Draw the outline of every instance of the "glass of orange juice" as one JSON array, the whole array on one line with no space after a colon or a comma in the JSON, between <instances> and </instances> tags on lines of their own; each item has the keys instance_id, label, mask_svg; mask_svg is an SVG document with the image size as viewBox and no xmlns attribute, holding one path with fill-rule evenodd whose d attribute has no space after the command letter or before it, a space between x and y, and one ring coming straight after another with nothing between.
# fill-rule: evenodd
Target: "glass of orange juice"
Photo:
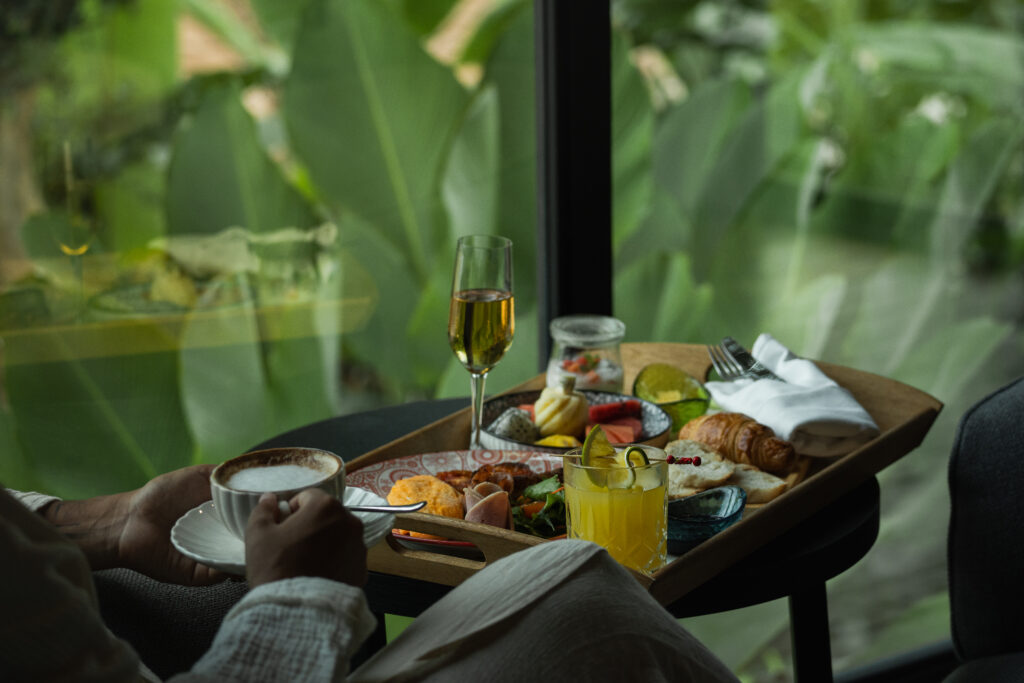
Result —
<instances>
[{"instance_id":1,"label":"glass of orange juice","mask_svg":"<svg viewBox=\"0 0 1024 683\"><path fill-rule=\"evenodd\" d=\"M627 449L616 449L614 457L591 459L585 466L581 457L571 452L564 462L564 475L568 537L592 541L605 548L620 564L649 575L664 565L667 555L667 496L668 468L663 450L648 446L640 446Z\"/></svg>"}]
</instances>

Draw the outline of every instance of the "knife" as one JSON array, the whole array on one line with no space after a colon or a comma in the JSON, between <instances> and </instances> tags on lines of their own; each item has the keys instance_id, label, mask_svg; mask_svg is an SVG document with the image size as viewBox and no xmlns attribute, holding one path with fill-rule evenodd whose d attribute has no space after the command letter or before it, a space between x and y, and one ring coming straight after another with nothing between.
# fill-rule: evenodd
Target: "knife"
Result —
<instances>
[{"instance_id":1,"label":"knife","mask_svg":"<svg viewBox=\"0 0 1024 683\"><path fill-rule=\"evenodd\" d=\"M727 336L723 338L722 346L726 351L744 370L748 374L756 379L772 379L784 381L760 362L748 351L734 339L731 337Z\"/></svg>"}]
</instances>

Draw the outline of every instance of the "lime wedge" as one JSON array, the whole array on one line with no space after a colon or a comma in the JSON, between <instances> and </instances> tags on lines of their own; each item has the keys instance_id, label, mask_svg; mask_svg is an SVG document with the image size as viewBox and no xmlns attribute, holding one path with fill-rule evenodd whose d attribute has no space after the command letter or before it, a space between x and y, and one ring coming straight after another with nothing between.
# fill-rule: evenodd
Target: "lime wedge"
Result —
<instances>
[{"instance_id":1,"label":"lime wedge","mask_svg":"<svg viewBox=\"0 0 1024 683\"><path fill-rule=\"evenodd\" d=\"M616 453L615 449L611 444L600 425L595 425L585 438L581 453L581 464L585 466L608 467L607 459L614 461Z\"/></svg>"},{"instance_id":2,"label":"lime wedge","mask_svg":"<svg viewBox=\"0 0 1024 683\"><path fill-rule=\"evenodd\" d=\"M627 466L631 468L638 466L648 465L650 461L644 449L637 446L631 446L621 453L621 462L623 466Z\"/></svg>"}]
</instances>

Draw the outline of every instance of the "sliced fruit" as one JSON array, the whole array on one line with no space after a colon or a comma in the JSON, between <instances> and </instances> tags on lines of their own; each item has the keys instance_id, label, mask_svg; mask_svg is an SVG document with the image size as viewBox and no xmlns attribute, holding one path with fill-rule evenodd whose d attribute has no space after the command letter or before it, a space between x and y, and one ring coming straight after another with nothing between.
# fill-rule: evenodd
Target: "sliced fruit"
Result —
<instances>
[{"instance_id":1,"label":"sliced fruit","mask_svg":"<svg viewBox=\"0 0 1024 683\"><path fill-rule=\"evenodd\" d=\"M624 466L633 467L648 465L651 463L644 449L637 446L631 446L621 452L621 461Z\"/></svg>"},{"instance_id":2,"label":"sliced fruit","mask_svg":"<svg viewBox=\"0 0 1024 683\"><path fill-rule=\"evenodd\" d=\"M581 464L584 466L607 466L606 461L610 459L614 460L616 452L599 424L590 429L583 443L581 454Z\"/></svg>"},{"instance_id":3,"label":"sliced fruit","mask_svg":"<svg viewBox=\"0 0 1024 683\"><path fill-rule=\"evenodd\" d=\"M643 423L639 418L631 417L622 417L602 424L608 424L629 427L633 432L633 438L629 440L632 442L640 441L643 430Z\"/></svg>"},{"instance_id":4,"label":"sliced fruit","mask_svg":"<svg viewBox=\"0 0 1024 683\"><path fill-rule=\"evenodd\" d=\"M597 404L589 406L589 421L593 423L603 424L622 417L637 417L641 415L642 409L641 403L635 399L629 399L627 400L601 404Z\"/></svg>"},{"instance_id":5,"label":"sliced fruit","mask_svg":"<svg viewBox=\"0 0 1024 683\"><path fill-rule=\"evenodd\" d=\"M599 427L602 428L606 440L613 444L628 444L635 441L633 428L631 426L610 424L595 425L589 428L588 434Z\"/></svg>"},{"instance_id":6,"label":"sliced fruit","mask_svg":"<svg viewBox=\"0 0 1024 683\"><path fill-rule=\"evenodd\" d=\"M570 435L554 434L535 441L535 445L555 447L566 448L578 448L583 444L575 437Z\"/></svg>"}]
</instances>

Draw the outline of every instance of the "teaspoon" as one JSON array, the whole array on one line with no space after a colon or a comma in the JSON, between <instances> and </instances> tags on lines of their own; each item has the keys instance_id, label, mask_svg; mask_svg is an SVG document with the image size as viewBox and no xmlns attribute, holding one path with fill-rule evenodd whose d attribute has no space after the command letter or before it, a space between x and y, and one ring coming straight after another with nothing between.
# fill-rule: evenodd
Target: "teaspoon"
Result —
<instances>
[{"instance_id":1,"label":"teaspoon","mask_svg":"<svg viewBox=\"0 0 1024 683\"><path fill-rule=\"evenodd\" d=\"M348 505L344 506L350 511L374 513L405 513L418 511L426 505L426 501L421 501L416 503L404 505ZM278 503L279 510L286 516L292 513L287 501L280 500Z\"/></svg>"},{"instance_id":2,"label":"teaspoon","mask_svg":"<svg viewBox=\"0 0 1024 683\"><path fill-rule=\"evenodd\" d=\"M426 505L426 501L421 501L416 503L404 505L346 505L345 508L351 511L366 512L391 513L405 513L418 511Z\"/></svg>"}]
</instances>

